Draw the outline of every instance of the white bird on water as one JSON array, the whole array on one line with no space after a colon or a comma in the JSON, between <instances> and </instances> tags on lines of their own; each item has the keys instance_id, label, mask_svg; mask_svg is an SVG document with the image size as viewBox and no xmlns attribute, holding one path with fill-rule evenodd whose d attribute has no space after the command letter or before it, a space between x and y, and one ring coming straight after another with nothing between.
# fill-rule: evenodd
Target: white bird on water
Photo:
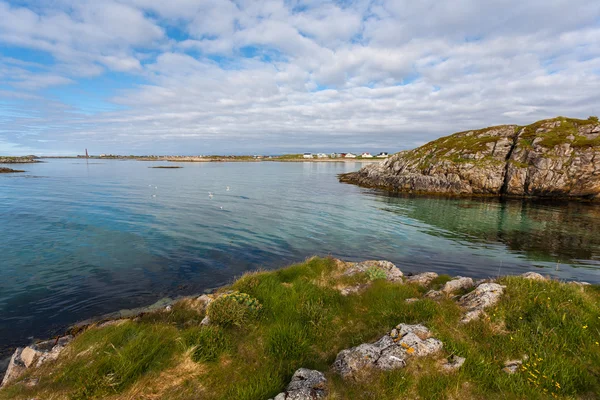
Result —
<instances>
[{"instance_id":1,"label":"white bird on water","mask_svg":"<svg viewBox=\"0 0 600 400\"><path fill-rule=\"evenodd\" d=\"M226 191L230 191L230 187L228 185L226 188Z\"/></svg>"},{"instance_id":2,"label":"white bird on water","mask_svg":"<svg viewBox=\"0 0 600 400\"><path fill-rule=\"evenodd\" d=\"M213 199L211 198L213 198L213 193L211 192L209 192L209 198Z\"/></svg>"}]
</instances>

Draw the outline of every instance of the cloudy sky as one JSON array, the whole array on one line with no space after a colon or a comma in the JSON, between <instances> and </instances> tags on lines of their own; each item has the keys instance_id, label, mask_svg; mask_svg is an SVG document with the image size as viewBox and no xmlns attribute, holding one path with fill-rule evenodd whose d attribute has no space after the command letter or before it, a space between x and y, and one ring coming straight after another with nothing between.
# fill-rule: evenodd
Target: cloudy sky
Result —
<instances>
[{"instance_id":1,"label":"cloudy sky","mask_svg":"<svg viewBox=\"0 0 600 400\"><path fill-rule=\"evenodd\" d=\"M150 154L281 153L311 151L395 151L416 146L439 136L466 129L504 123L525 123L559 115L578 117L600 114L600 0L379 0L373 1L141 0L0 0L0 154L78 154L89 148L91 153Z\"/></svg>"}]
</instances>

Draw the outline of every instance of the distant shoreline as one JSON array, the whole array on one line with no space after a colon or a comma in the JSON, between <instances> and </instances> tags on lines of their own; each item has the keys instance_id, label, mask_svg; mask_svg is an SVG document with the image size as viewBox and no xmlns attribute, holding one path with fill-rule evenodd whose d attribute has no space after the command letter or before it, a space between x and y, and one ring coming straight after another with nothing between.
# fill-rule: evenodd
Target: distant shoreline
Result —
<instances>
[{"instance_id":1,"label":"distant shoreline","mask_svg":"<svg viewBox=\"0 0 600 400\"><path fill-rule=\"evenodd\" d=\"M180 162L195 163L218 162L341 162L345 163L349 162L370 163L383 162L388 158L311 158L270 158L234 157L145 157L108 157L90 156L89 159L98 160L132 160L136 161L165 162ZM84 157L65 156L57 157L42 157L39 159L87 159Z\"/></svg>"}]
</instances>

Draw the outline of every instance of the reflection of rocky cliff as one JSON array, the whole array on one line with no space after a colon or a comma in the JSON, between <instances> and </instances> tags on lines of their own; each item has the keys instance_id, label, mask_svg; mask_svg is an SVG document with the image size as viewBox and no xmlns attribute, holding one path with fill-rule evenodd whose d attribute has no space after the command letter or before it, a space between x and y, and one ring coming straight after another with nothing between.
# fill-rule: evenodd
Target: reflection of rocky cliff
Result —
<instances>
[{"instance_id":1,"label":"reflection of rocky cliff","mask_svg":"<svg viewBox=\"0 0 600 400\"><path fill-rule=\"evenodd\" d=\"M493 199L481 200L466 200L446 198L411 198L379 197L387 203L386 210L404 215L437 228L432 234L442 235L455 239L490 243L501 242L512 250L525 253L532 258L547 261L571 262L578 259L600 260L600 218L600 206L574 202L554 204L515 200L501 201Z\"/></svg>"},{"instance_id":2,"label":"reflection of rocky cliff","mask_svg":"<svg viewBox=\"0 0 600 400\"><path fill-rule=\"evenodd\" d=\"M454 195L492 195L579 198L600 198L600 124L596 118L582 120L559 117L554 119L541 121L527 126L506 125L459 133L436 140L414 150L401 152L391 157L383 163L367 165L357 172L341 175L341 181L369 187L377 187L396 192L419 193L432 193Z\"/></svg>"}]
</instances>

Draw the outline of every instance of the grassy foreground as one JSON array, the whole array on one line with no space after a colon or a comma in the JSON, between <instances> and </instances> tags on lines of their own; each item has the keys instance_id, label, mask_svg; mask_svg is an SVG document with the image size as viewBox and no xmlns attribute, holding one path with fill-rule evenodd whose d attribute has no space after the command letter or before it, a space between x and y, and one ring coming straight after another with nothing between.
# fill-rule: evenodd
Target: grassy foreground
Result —
<instances>
[{"instance_id":1,"label":"grassy foreground","mask_svg":"<svg viewBox=\"0 0 600 400\"><path fill-rule=\"evenodd\" d=\"M212 326L200 326L206 310L197 299L179 301L170 311L159 311L103 328L91 328L80 334L55 363L42 366L20 380L39 377L39 385L31 387L19 382L0 391L0 399L208 399L265 400L283 391L294 371L300 367L322 370L329 380L330 392L328 399L387 399L410 398L433 399L541 399L554 397L568 399L595 399L600 391L600 286L581 287L554 281L534 281L516 277L501 278L498 282L506 286L505 294L497 305L487 310L487 318L460 325L461 309L450 297L438 301L421 298L428 289L417 285L386 282L373 272L351 277L340 277L340 264L332 259L314 258L278 271L246 274L230 287L221 289L238 291L211 310ZM347 382L335 375L330 367L340 350L378 339L399 323L423 323L444 343L444 351L437 356L411 360L406 368L390 372L371 372L361 381ZM466 362L458 372L441 372L440 361L452 354L466 357ZM340 286L370 281L374 283L363 292L343 297L338 290ZM529 356L517 373L510 375L502 371L505 361ZM449 277L439 277L429 286L436 289ZM408 304L403 300L416 297L422 299Z\"/></svg>"}]
</instances>

